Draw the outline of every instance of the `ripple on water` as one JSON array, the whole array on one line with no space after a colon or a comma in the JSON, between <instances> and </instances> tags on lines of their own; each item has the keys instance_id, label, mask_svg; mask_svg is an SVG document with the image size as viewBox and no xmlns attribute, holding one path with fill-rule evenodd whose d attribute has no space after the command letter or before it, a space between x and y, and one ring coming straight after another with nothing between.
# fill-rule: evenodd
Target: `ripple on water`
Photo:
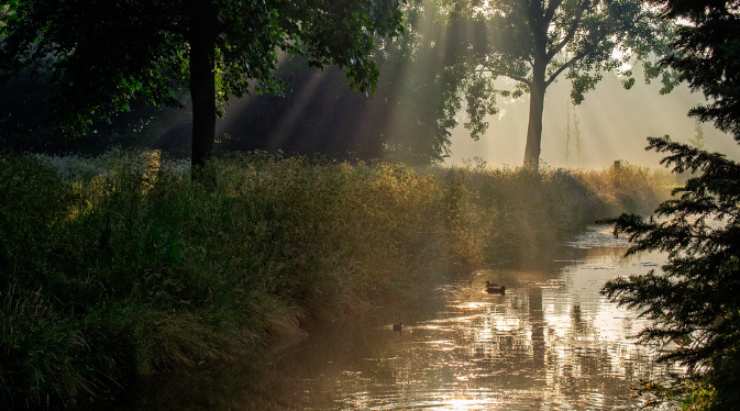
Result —
<instances>
[{"instance_id":1,"label":"ripple on water","mask_svg":"<svg viewBox=\"0 0 740 411\"><path fill-rule=\"evenodd\" d=\"M298 386L291 401L300 409L437 410L515 410L638 409L643 406L635 399L632 387L642 379L665 374L669 370L655 364L655 350L637 345L630 338L646 326L647 322L612 304L599 293L605 282L618 275L645 272L659 265L664 259L658 255L627 259L621 258L626 242L613 237L607 228L595 227L569 243L569 257L553 262L551 270L523 275L527 280L515 284L503 296L483 294L479 283L496 271L480 272L473 281L441 287L436 306L419 307L419 312L402 314L417 320L405 325L401 332L393 332L391 326L349 328L331 336L319 336L285 361L284 383Z\"/></svg>"}]
</instances>

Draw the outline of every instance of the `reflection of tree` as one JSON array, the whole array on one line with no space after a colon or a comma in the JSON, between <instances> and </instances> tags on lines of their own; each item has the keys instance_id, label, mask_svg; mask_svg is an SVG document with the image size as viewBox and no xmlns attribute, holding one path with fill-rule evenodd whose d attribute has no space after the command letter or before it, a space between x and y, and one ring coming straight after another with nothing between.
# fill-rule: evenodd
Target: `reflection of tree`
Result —
<instances>
[{"instance_id":1,"label":"reflection of tree","mask_svg":"<svg viewBox=\"0 0 740 411\"><path fill-rule=\"evenodd\" d=\"M573 304L571 311L571 317L574 329L575 329L577 334L581 334L583 331L583 323L581 311L579 304Z\"/></svg>"},{"instance_id":2,"label":"reflection of tree","mask_svg":"<svg viewBox=\"0 0 740 411\"><path fill-rule=\"evenodd\" d=\"M596 339L597 333L589 319L584 319L581 309L581 305L579 303L575 303L572 307L570 313L572 325L573 333L571 333L572 339L576 339L579 337L585 337L590 336Z\"/></svg>"},{"instance_id":3,"label":"reflection of tree","mask_svg":"<svg viewBox=\"0 0 740 411\"><path fill-rule=\"evenodd\" d=\"M306 388L305 403L323 409L341 404L344 408L359 409L391 407L410 408L426 401L444 406L458 398L500 399L501 394L517 393L504 401L510 409L619 409L628 403L630 383L655 371L647 358L623 343L624 333L619 328L616 335L610 335L594 313L615 313L606 301L595 297L598 293L588 287L595 277L598 284L601 279L590 268L574 267L570 273L578 273L581 282L563 281L559 287L548 287L542 282L523 288L514 288L504 296L483 296L477 292L458 295L427 322L415 323L413 331L402 335L364 330L346 331L316 339L307 356L299 356L287 362L294 370L316 361L313 367L287 381L288 386L285 390L299 396Z\"/></svg>"},{"instance_id":4,"label":"reflection of tree","mask_svg":"<svg viewBox=\"0 0 740 411\"><path fill-rule=\"evenodd\" d=\"M532 331L532 342L534 366L536 369L543 367L544 363L545 349L544 324L544 316L542 304L542 289L539 287L533 287L528 290L529 300L529 319Z\"/></svg>"}]
</instances>

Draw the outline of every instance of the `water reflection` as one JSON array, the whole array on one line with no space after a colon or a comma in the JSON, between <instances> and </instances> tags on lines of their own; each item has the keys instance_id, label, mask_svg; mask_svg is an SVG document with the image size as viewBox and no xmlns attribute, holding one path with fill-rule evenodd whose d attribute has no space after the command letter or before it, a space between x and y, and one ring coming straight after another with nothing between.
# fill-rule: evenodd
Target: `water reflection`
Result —
<instances>
[{"instance_id":1,"label":"water reflection","mask_svg":"<svg viewBox=\"0 0 740 411\"><path fill-rule=\"evenodd\" d=\"M666 373L666 369L654 364L655 353L628 339L647 324L607 301L598 293L604 282L620 273L631 274L646 271L660 264L663 257L653 254L623 260L624 244L614 239L605 229L596 227L567 245L559 259L540 269L514 268L477 272L472 281L444 287L428 306L412 308L405 316L405 327L401 333L394 332L389 323L349 325L323 333L307 341L274 365L280 383L273 387L283 403L298 409L366 409L377 410L410 409L470 410L487 409L514 410L633 409L641 407L633 394L633 386L643 379ZM483 285L489 278L510 287L504 296L485 294Z\"/></svg>"}]
</instances>

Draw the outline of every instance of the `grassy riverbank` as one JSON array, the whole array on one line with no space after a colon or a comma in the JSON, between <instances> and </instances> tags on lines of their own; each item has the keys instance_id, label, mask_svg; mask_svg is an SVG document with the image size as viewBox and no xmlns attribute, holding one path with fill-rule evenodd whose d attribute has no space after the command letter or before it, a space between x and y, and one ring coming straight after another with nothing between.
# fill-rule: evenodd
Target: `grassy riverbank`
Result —
<instances>
[{"instance_id":1,"label":"grassy riverbank","mask_svg":"<svg viewBox=\"0 0 740 411\"><path fill-rule=\"evenodd\" d=\"M390 293L399 292L435 273L459 272L513 258L525 258L529 250L546 245L591 222L624 211L647 212L665 195L669 178L632 166L595 171L548 171L538 175L519 170L449 169L417 169L391 164L342 164L257 155L216 159L203 172L209 187L191 181L186 165L159 161L157 154L114 153L98 159L50 158L27 156L0 156L0 319L0 405L18 408L59 407L112 398L138 377L185 369L214 366L259 354L278 320L345 315Z\"/></svg>"}]
</instances>

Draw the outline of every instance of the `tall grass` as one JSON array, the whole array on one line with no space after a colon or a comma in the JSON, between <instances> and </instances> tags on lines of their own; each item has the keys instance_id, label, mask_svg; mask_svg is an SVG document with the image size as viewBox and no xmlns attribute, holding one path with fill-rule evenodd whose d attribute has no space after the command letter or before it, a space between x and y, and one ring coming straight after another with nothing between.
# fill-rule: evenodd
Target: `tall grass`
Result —
<instances>
[{"instance_id":1,"label":"tall grass","mask_svg":"<svg viewBox=\"0 0 740 411\"><path fill-rule=\"evenodd\" d=\"M357 164L321 162L256 154L215 159L202 172L207 186L191 181L186 165L161 161L156 153L114 153L98 159L53 158L33 156L0 156L0 406L14 408L61 408L114 397L136 378L164 372L222 364L258 354L269 336L271 322L276 318L317 313L340 316L385 295L429 279L430 273L462 271L512 258L524 258L529 250L554 241L590 222L623 211L640 211L652 208L664 191L658 178L647 171L629 167L587 172L549 171L539 174L516 170L454 169L415 169L395 164Z\"/></svg>"}]
</instances>

